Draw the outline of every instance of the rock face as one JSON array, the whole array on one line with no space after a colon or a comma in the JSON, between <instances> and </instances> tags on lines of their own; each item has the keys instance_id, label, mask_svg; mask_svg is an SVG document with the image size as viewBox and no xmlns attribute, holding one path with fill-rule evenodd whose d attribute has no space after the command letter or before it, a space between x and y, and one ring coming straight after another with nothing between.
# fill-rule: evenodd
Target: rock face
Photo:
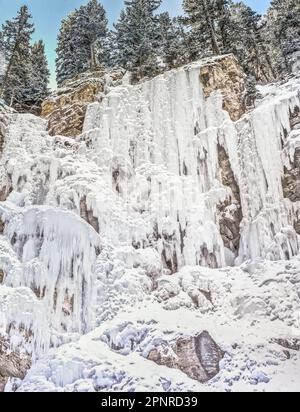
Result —
<instances>
[{"instance_id":1,"label":"rock face","mask_svg":"<svg viewBox=\"0 0 300 412\"><path fill-rule=\"evenodd\" d=\"M295 106L293 111L290 114L290 119L291 131L288 137L288 142L295 143L293 149L293 154L291 163L288 167L284 167L283 187L284 196L294 202L300 201L300 106Z\"/></svg>"},{"instance_id":2,"label":"rock face","mask_svg":"<svg viewBox=\"0 0 300 412\"><path fill-rule=\"evenodd\" d=\"M17 351L11 351L9 347L9 342L4 339L0 337L0 392L3 392L5 386L9 378L13 378L24 379L27 372L31 365L31 357L27 355L22 355Z\"/></svg>"},{"instance_id":3,"label":"rock face","mask_svg":"<svg viewBox=\"0 0 300 412\"><path fill-rule=\"evenodd\" d=\"M82 131L83 124L87 107L91 103L97 100L101 100L101 93L105 92L105 87L109 84L113 84L123 76L120 72L113 72L108 75L105 71L97 71L93 72L87 72L78 76L67 82L52 95L43 102L42 107L42 117L48 120L48 127L50 135L59 135L73 137L78 136Z\"/></svg>"},{"instance_id":4,"label":"rock face","mask_svg":"<svg viewBox=\"0 0 300 412\"><path fill-rule=\"evenodd\" d=\"M148 356L148 359L158 364L172 368L179 369L191 378L203 383L207 382L219 373L220 370L219 365L224 355L224 354L220 348L212 338L209 333L206 331L195 337L178 339L175 344L170 347L169 346L159 347L151 351Z\"/></svg>"},{"instance_id":5,"label":"rock face","mask_svg":"<svg viewBox=\"0 0 300 412\"><path fill-rule=\"evenodd\" d=\"M227 111L233 121L237 121L246 112L245 101L245 75L237 61L231 54L227 56L223 56L222 59L218 58L205 65L202 66L200 70L200 80L204 87L204 93L207 98L214 92L222 93L223 99L223 109Z\"/></svg>"},{"instance_id":6,"label":"rock face","mask_svg":"<svg viewBox=\"0 0 300 412\"><path fill-rule=\"evenodd\" d=\"M297 149L295 152L294 162L291 169L285 168L284 172L283 185L284 196L289 199L293 202L297 202L300 201L300 149Z\"/></svg>"},{"instance_id":7,"label":"rock face","mask_svg":"<svg viewBox=\"0 0 300 412\"><path fill-rule=\"evenodd\" d=\"M220 232L225 246L236 255L238 254L240 243L240 226L243 218L240 194L240 190L233 172L228 154L222 146L218 145L218 157L222 180L223 185L229 188L230 192L226 200L218 205Z\"/></svg>"},{"instance_id":8,"label":"rock face","mask_svg":"<svg viewBox=\"0 0 300 412\"><path fill-rule=\"evenodd\" d=\"M87 223L93 227L95 231L99 233L99 223L97 218L93 215L93 211L87 207L87 200L85 196L80 200L80 214L81 218L85 220Z\"/></svg>"},{"instance_id":9,"label":"rock face","mask_svg":"<svg viewBox=\"0 0 300 412\"><path fill-rule=\"evenodd\" d=\"M293 53L291 65L292 71L293 73L298 74L300 70L300 51L297 51Z\"/></svg>"},{"instance_id":10,"label":"rock face","mask_svg":"<svg viewBox=\"0 0 300 412\"><path fill-rule=\"evenodd\" d=\"M279 345L289 350L298 351L300 351L300 339L294 338L293 339L289 338L291 339L275 339L274 341Z\"/></svg>"}]
</instances>

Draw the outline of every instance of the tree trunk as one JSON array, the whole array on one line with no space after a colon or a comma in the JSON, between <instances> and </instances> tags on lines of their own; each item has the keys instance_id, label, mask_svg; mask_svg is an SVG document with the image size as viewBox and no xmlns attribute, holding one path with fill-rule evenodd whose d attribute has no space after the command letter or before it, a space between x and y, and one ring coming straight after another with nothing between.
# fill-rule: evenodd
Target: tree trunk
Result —
<instances>
[{"instance_id":1,"label":"tree trunk","mask_svg":"<svg viewBox=\"0 0 300 412\"><path fill-rule=\"evenodd\" d=\"M214 55L218 55L221 54L220 51L220 49L218 45L217 38L214 25L214 21L212 17L210 15L208 10L207 1L205 0L203 0L203 3L205 18L208 23L210 31L211 40L212 50Z\"/></svg>"},{"instance_id":2,"label":"tree trunk","mask_svg":"<svg viewBox=\"0 0 300 412\"><path fill-rule=\"evenodd\" d=\"M95 48L95 43L92 43L91 46L91 68L92 70L96 69L97 65L97 62Z\"/></svg>"}]
</instances>

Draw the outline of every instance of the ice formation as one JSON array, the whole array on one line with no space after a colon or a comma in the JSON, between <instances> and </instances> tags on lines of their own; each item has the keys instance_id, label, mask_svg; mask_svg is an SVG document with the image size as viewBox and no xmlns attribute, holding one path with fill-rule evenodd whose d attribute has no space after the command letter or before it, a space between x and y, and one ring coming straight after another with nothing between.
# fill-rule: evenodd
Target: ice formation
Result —
<instances>
[{"instance_id":1,"label":"ice formation","mask_svg":"<svg viewBox=\"0 0 300 412\"><path fill-rule=\"evenodd\" d=\"M83 133L75 139L47 134L45 121L32 115L11 113L7 120L0 169L0 278L1 334L14 329L11 345L15 348L14 342L37 358L24 381L17 384L18 390L88 391L101 390L238 390L259 385L265 390L279 388L284 375L292 388L296 387L300 358L296 351L282 348L278 343L298 339L300 332L300 263L299 259L300 205L298 169L300 156L300 79L296 77L284 84L260 87L261 99L255 108L235 122L224 108L224 95L217 89L207 96L199 75L203 61L164 74L135 86L123 85L111 88L101 101L89 105L85 119ZM169 345L181 335L193 336L207 330L226 353L219 374L206 386L189 378L181 371L160 366L147 359L150 349L159 345ZM6 388L11 391L14 386L12 378ZM29 340L24 337L24 330L32 336Z\"/></svg>"}]
</instances>

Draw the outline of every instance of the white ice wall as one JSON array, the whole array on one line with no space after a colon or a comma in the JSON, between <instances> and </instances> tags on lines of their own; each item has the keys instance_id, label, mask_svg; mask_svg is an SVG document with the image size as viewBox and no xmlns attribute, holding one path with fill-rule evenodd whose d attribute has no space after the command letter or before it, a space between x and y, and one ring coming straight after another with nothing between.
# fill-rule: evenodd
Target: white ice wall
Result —
<instances>
[{"instance_id":1,"label":"white ice wall","mask_svg":"<svg viewBox=\"0 0 300 412\"><path fill-rule=\"evenodd\" d=\"M267 95L255 110L234 124L223 109L221 94L216 92L206 100L199 78L200 63L166 73L140 85L114 87L101 103L90 104L86 116L83 135L76 140L60 137L52 138L45 133L45 122L32 116L19 116L8 132L3 157L1 179L3 185L10 179L15 190L8 199L20 205L46 204L80 213L81 199L86 199L87 207L98 220L101 238L114 247L127 247L133 244L135 248L155 247L174 268L186 265L212 265L223 266L232 262L232 257L224 247L217 218L217 205L230 195L229 187L223 187L218 159L218 143L226 149L240 192L243 215L239 261L259 257L274 259L291 257L298 250L298 239L292 227L299 205L283 198L282 184L283 168L289 161L282 146L283 133L290 133L290 114L299 103L299 79L285 85L270 87L261 91Z\"/></svg>"},{"instance_id":2,"label":"white ice wall","mask_svg":"<svg viewBox=\"0 0 300 412\"><path fill-rule=\"evenodd\" d=\"M300 207L283 198L282 179L286 159L283 151L284 129L288 135L291 129L289 116L299 104L299 80L273 92L273 97L265 100L252 112L236 123L231 121L227 112L222 111L222 100L220 94L216 93L205 100L199 78L199 66L193 66L169 72L141 85L115 88L101 103L95 103L89 107L84 128L84 137L92 142L93 160L101 167L108 166L108 173L115 169L119 171L118 184L122 199L127 207L131 219L134 215L130 212L140 210L141 227L129 229L128 242L133 238L138 242L146 242L156 226L160 237L168 237L171 254L176 253L179 265L206 264L200 253L204 243L216 258L219 266L226 264L224 249L216 218L216 205L224 199L228 193L221 183L217 149L217 143L226 148L236 180L239 186L244 219L242 223L240 261L261 257L273 259L289 258L297 252L299 245L297 236L293 229L294 217L290 210ZM186 234L182 242L182 231Z\"/></svg>"},{"instance_id":3,"label":"white ice wall","mask_svg":"<svg viewBox=\"0 0 300 412\"><path fill-rule=\"evenodd\" d=\"M88 106L83 135L76 139L48 135L45 121L34 116L13 114L6 134L0 166L0 187L11 187L10 195L0 207L0 216L6 227L0 240L7 245L1 250L0 261L6 287L26 287L35 291L39 302L43 301L47 309L44 316L50 326L52 343L62 343L66 332L69 336L91 331L95 323L109 318L126 303L143 298L143 290L151 291L157 278L167 267L173 271L186 265L223 266L259 257L271 259L289 259L299 251L299 239L293 227L300 205L283 198L282 182L284 165L290 167L296 142L291 132L290 115L296 106L300 107L299 95L300 81L295 79L285 85L263 88L261 92L264 96L257 108L234 124L222 107L222 96L218 91L206 100L200 80L198 64L171 71L137 86L120 86L112 89L102 101ZM231 195L229 187L223 187L218 157L218 144L225 148L239 188L243 213L239 255L234 257L224 246L219 227L217 206ZM80 215L85 218L92 215L99 223L99 235Z\"/></svg>"}]
</instances>

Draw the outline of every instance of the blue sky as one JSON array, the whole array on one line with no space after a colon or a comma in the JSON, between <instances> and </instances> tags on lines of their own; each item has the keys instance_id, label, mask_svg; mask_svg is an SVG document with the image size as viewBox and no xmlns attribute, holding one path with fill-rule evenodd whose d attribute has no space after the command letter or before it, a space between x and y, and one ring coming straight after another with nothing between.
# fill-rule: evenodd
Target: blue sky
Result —
<instances>
[{"instance_id":1,"label":"blue sky","mask_svg":"<svg viewBox=\"0 0 300 412\"><path fill-rule=\"evenodd\" d=\"M46 45L46 49L52 74L51 86L55 88L55 55L56 39L61 20L72 10L87 2L87 0L0 0L0 24L16 15L18 9L24 4L28 5L34 20L36 31L34 35L34 39L43 39ZM116 20L123 4L123 0L101 0L102 3L107 11L110 23ZM181 0L163 0L163 8L169 10L171 14L176 15L181 12ZM254 9L261 13L265 11L270 1L268 0L244 0L248 4Z\"/></svg>"}]
</instances>

